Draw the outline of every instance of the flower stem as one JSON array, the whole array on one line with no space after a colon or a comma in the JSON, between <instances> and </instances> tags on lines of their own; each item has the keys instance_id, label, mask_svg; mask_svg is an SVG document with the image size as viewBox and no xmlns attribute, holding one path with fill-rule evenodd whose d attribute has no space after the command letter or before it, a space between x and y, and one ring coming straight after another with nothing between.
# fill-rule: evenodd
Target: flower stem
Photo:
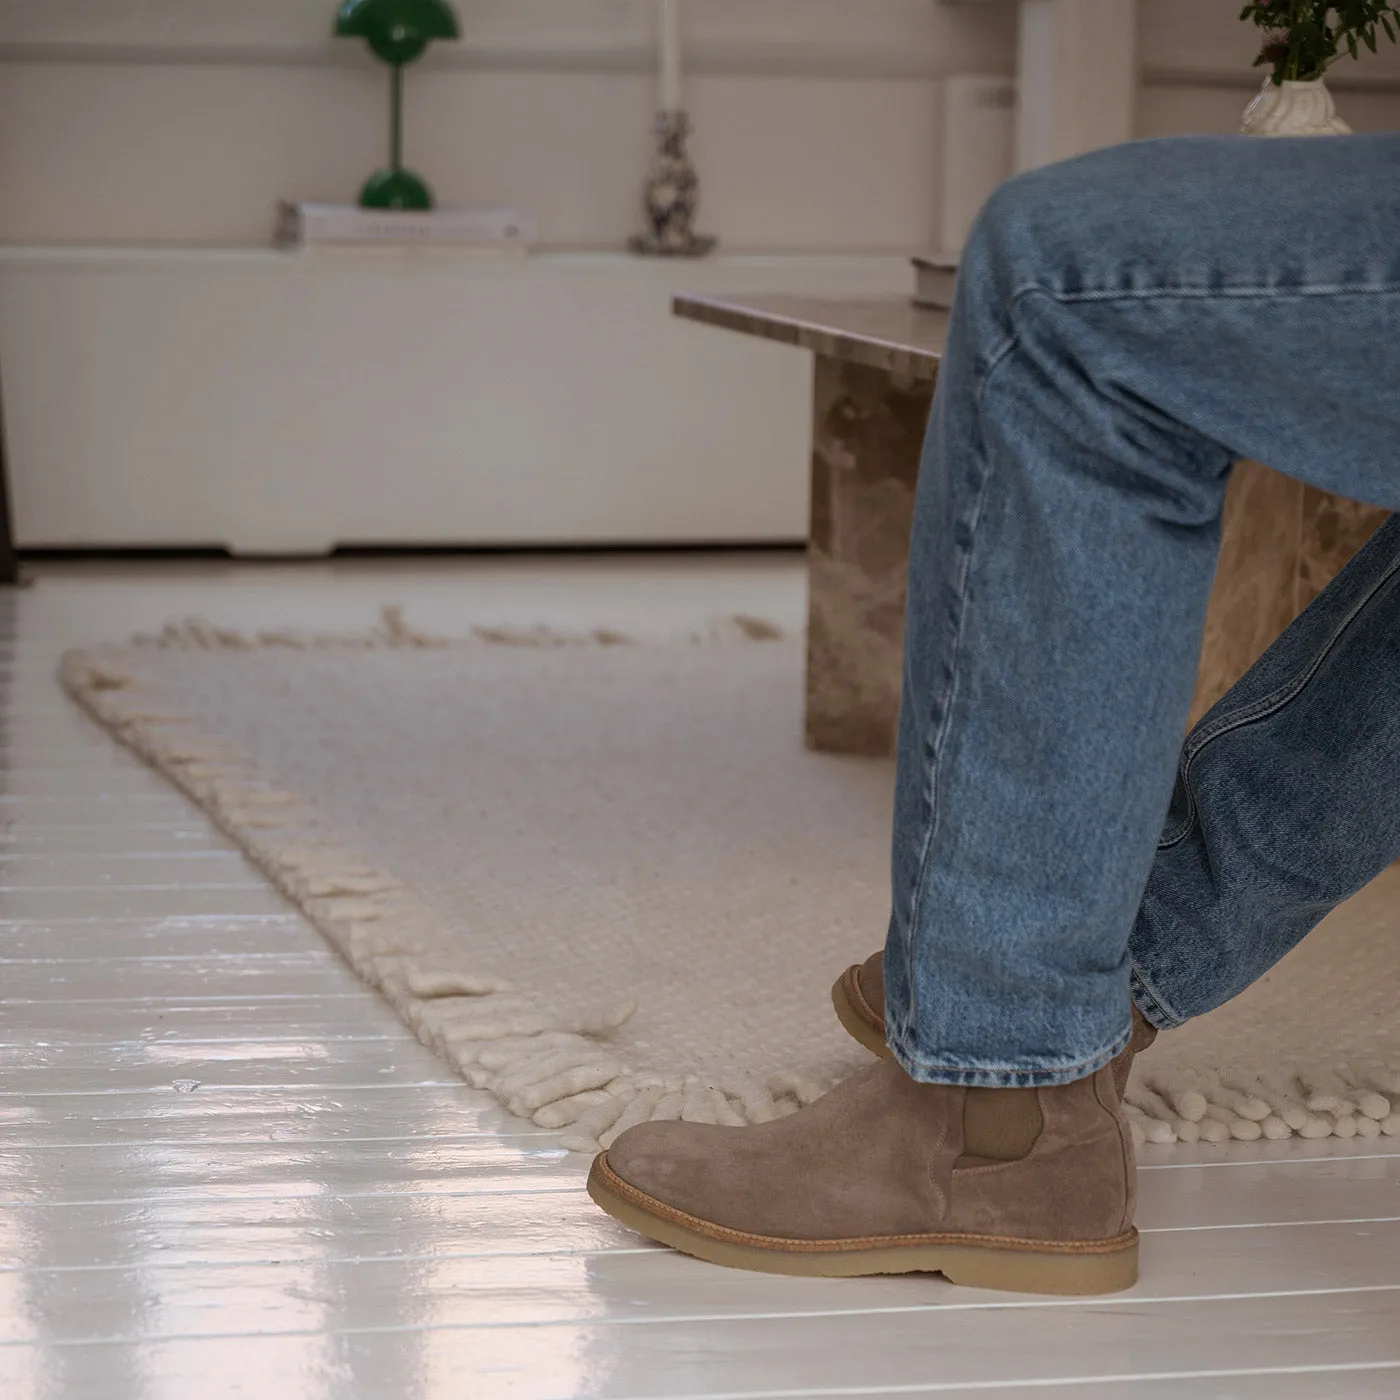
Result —
<instances>
[{"instance_id":1,"label":"flower stem","mask_svg":"<svg viewBox=\"0 0 1400 1400\"><path fill-rule=\"evenodd\" d=\"M1298 81L1301 56L1301 34L1298 28L1300 17L1301 0L1292 0L1290 7L1290 51L1285 76L1287 80Z\"/></svg>"}]
</instances>

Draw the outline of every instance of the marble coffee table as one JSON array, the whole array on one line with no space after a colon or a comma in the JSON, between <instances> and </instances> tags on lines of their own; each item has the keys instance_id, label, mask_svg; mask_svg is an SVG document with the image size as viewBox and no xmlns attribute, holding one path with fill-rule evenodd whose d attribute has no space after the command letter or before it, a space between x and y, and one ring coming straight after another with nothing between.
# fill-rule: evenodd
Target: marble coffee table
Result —
<instances>
[{"instance_id":1,"label":"marble coffee table","mask_svg":"<svg viewBox=\"0 0 1400 1400\"><path fill-rule=\"evenodd\" d=\"M893 751L900 693L904 602L915 481L947 329L947 312L916 309L904 298L854 300L748 295L739 298L679 297L673 304L677 316L796 347L814 354L806 737L809 747L826 752L884 756ZM1367 540L1388 513L1325 493L1245 461L1234 472L1224 516L1222 553L1206 630L1193 722L1229 688Z\"/></svg>"}]
</instances>

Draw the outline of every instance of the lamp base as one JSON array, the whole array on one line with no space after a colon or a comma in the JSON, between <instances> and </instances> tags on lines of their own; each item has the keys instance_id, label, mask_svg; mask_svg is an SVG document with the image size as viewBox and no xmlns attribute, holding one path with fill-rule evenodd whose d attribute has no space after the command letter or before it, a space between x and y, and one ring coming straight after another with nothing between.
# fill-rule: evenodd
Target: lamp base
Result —
<instances>
[{"instance_id":1,"label":"lamp base","mask_svg":"<svg viewBox=\"0 0 1400 1400\"><path fill-rule=\"evenodd\" d=\"M387 167L373 173L360 192L359 203L362 208L416 211L430 211L435 205L428 185L414 172L401 168Z\"/></svg>"}]
</instances>

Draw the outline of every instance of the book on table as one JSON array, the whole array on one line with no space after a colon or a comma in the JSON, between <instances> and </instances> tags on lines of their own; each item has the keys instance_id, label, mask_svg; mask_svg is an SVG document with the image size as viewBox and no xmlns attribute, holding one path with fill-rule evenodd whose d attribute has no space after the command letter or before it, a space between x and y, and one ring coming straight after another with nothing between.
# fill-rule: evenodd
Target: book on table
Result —
<instances>
[{"instance_id":1,"label":"book on table","mask_svg":"<svg viewBox=\"0 0 1400 1400\"><path fill-rule=\"evenodd\" d=\"M911 260L916 276L916 286L913 298L914 305L934 309L950 309L952 305L958 268L958 260L955 256L943 255L914 256Z\"/></svg>"}]
</instances>

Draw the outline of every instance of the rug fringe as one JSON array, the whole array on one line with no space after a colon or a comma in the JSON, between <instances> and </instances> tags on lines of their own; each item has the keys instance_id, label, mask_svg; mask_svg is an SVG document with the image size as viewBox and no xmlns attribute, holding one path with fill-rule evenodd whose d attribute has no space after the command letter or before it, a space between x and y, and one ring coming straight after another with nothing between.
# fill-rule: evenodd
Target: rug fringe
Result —
<instances>
[{"instance_id":1,"label":"rug fringe","mask_svg":"<svg viewBox=\"0 0 1400 1400\"><path fill-rule=\"evenodd\" d=\"M832 1086L801 1079L762 1088L738 1084L729 1092L695 1079L656 1080L639 1074L606 1043L637 1009L630 999L570 1017L490 971L458 966L447 928L399 881L330 836L324 816L303 798L276 785L228 742L199 732L191 716L174 711L144 684L138 667L142 649L250 651L262 648L436 649L471 644L544 647L634 645L631 638L608 628L575 635L544 628L476 628L470 638L456 643L409 626L400 607L384 607L376 627L356 634L317 634L285 630L245 633L196 618L172 622L157 633L138 636L129 648L75 651L62 658L58 675L67 693L110 732L195 801L246 853L275 887L308 917L362 979L386 998L411 1030L470 1085L490 1091L508 1111L548 1129L563 1130L566 1148L592 1152L625 1115L629 1124L659 1118L738 1125L766 1121ZM678 640L694 645L781 640L782 630L759 619L737 616L719 620Z\"/></svg>"},{"instance_id":2,"label":"rug fringe","mask_svg":"<svg viewBox=\"0 0 1400 1400\"><path fill-rule=\"evenodd\" d=\"M433 636L409 626L400 607L383 608L377 626L360 634L308 634L287 630L244 633L195 618L168 624L161 632L136 638L131 648L69 652L58 673L65 689L88 713L201 806L293 904L300 908L364 981L381 993L418 1037L472 1086L490 1091L510 1113L561 1133L563 1147L594 1152L637 1123L674 1120L741 1125L772 1121L820 1098L833 1084L796 1073L777 1074L764 1083L738 1076L713 1083L694 1077L663 1079L636 1071L607 1041L636 1011L630 1000L571 1018L488 970L462 968L440 919L399 881L329 835L325 818L306 799L279 787L227 742L199 732L192 716L174 712L142 683L138 665L141 649L168 648L247 651L262 648L436 649L471 644L547 647L633 645L632 639L608 629L573 635L542 628L478 628L464 643ZM1127 1096L1130 1127L1137 1144L1326 1137L1400 1137L1400 1065L1342 1066L1290 1080L1183 1082L1152 1075L1150 1060L1141 1065ZM782 630L759 619L734 615L683 637L690 644L777 641Z\"/></svg>"},{"instance_id":3,"label":"rug fringe","mask_svg":"<svg viewBox=\"0 0 1400 1400\"><path fill-rule=\"evenodd\" d=\"M182 649L250 651L265 648L300 650L346 649L357 650L404 649L439 650L472 643L527 648L636 646L637 640L612 628L597 628L584 632L569 632L547 627L477 626L464 638L454 639L423 632L407 623L402 605L383 605L376 625L364 631L348 633L316 633L286 629L243 632L196 617L172 620L156 633L137 633L126 646L130 648ZM774 623L741 613L715 618L703 626L680 635L677 639L693 645L723 644L741 640L762 643L784 641L786 633ZM82 653L95 668L93 685L119 689L126 683L121 674L102 672L99 653ZM117 648L104 653L110 657L128 648Z\"/></svg>"}]
</instances>

